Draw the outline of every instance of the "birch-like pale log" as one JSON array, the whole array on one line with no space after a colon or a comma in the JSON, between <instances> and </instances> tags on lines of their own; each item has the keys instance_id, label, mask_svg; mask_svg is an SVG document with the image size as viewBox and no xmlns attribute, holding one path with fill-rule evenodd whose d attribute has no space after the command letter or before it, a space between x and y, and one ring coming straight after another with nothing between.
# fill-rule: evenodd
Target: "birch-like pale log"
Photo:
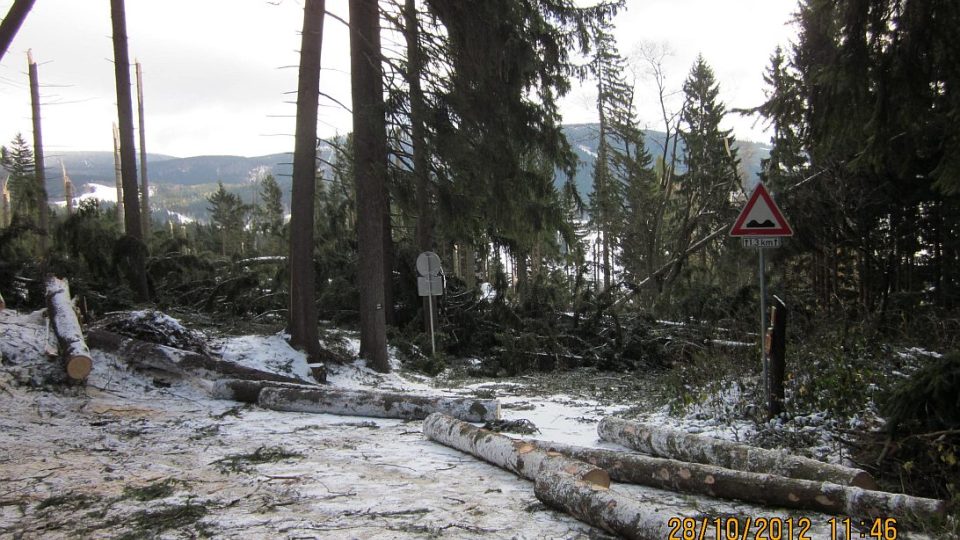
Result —
<instances>
[{"instance_id":1,"label":"birch-like pale log","mask_svg":"<svg viewBox=\"0 0 960 540\"><path fill-rule=\"evenodd\" d=\"M50 275L46 281L46 300L49 318L53 331L57 338L60 353L67 375L71 379L80 381L86 379L92 369L92 359L88 348L84 340L83 333L75 312L70 296L68 282Z\"/></svg>"},{"instance_id":2,"label":"birch-like pale log","mask_svg":"<svg viewBox=\"0 0 960 540\"><path fill-rule=\"evenodd\" d=\"M766 473L787 477L854 486L870 490L878 488L873 476L862 470L826 463L776 450L770 450L620 419L613 417L604 417L598 426L599 437L603 440L619 444L649 455L755 473Z\"/></svg>"},{"instance_id":3,"label":"birch-like pale log","mask_svg":"<svg viewBox=\"0 0 960 540\"><path fill-rule=\"evenodd\" d=\"M679 518L676 510L664 505L648 503L619 494L606 487L582 481L563 471L546 471L535 479L535 494L538 499L547 505L567 513L583 522L630 540L662 540L678 537L670 534L673 529L669 520ZM701 517L695 517L699 522Z\"/></svg>"},{"instance_id":4,"label":"birch-like pale log","mask_svg":"<svg viewBox=\"0 0 960 540\"><path fill-rule=\"evenodd\" d=\"M945 503L939 500L838 485L833 483L790 478L762 473L753 473L626 452L582 447L547 441L530 441L546 451L559 453L604 469L614 481L641 485L678 492L699 494L760 504L866 518L885 517L899 518L918 517L925 520L945 513Z\"/></svg>"},{"instance_id":5,"label":"birch-like pale log","mask_svg":"<svg viewBox=\"0 0 960 540\"><path fill-rule=\"evenodd\" d=\"M264 388L260 391L258 402L263 407L276 410L344 415L418 420L427 418L430 414L439 412L470 422L484 422L500 418L500 403L495 400L438 396L426 396L398 393L340 389L328 387L310 388Z\"/></svg>"},{"instance_id":6,"label":"birch-like pale log","mask_svg":"<svg viewBox=\"0 0 960 540\"><path fill-rule=\"evenodd\" d=\"M610 477L604 470L580 461L569 458L554 452L548 452L530 443L474 426L468 423L440 413L433 413L423 422L423 432L426 437L441 444L460 450L518 475L528 480L535 480L541 475L550 471L562 471L572 478L594 485L609 487Z\"/></svg>"}]
</instances>

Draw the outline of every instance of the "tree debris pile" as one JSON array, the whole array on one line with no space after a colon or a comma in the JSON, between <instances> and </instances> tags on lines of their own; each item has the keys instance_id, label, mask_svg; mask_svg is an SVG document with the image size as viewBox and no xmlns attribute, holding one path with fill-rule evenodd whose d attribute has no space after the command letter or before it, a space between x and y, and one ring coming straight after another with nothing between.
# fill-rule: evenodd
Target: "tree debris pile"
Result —
<instances>
[{"instance_id":1,"label":"tree debris pile","mask_svg":"<svg viewBox=\"0 0 960 540\"><path fill-rule=\"evenodd\" d=\"M117 312L109 314L91 326L91 328L115 333L120 335L177 349L189 351L208 356L213 355L208 344L209 338L199 331L188 329L177 320L159 311L153 310L140 310L142 311Z\"/></svg>"}]
</instances>

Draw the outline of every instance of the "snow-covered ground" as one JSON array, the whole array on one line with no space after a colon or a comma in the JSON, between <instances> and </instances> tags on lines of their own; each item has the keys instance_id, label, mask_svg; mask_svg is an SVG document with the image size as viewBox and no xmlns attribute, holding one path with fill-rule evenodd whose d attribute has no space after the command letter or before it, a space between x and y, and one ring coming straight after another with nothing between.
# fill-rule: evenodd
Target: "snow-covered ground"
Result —
<instances>
[{"instance_id":1,"label":"snow-covered ground","mask_svg":"<svg viewBox=\"0 0 960 540\"><path fill-rule=\"evenodd\" d=\"M17 315L7 311L0 314L0 531L2 538L192 538L200 535L227 538L605 538L604 533L544 506L535 498L532 484L492 465L423 438L420 422L272 411L208 397L209 381L131 370L121 358L95 351L93 371L85 386L40 390L17 384L16 367L44 353L45 328L37 315ZM602 403L578 396L545 394L524 381L472 381L467 384L404 373L379 374L358 363L329 366L329 383L341 387L500 398L505 419L530 419L540 430L536 438L590 446L606 446L596 438L596 425L603 416L624 411L631 403ZM680 515L705 514L716 516L792 516L788 512L634 486L616 485L615 489ZM223 356L246 364L310 376L304 358L277 336L246 336L222 341ZM674 418L673 425L732 439L741 425L683 424ZM813 524L809 538L830 538L828 516L807 514ZM668 414L654 410L646 418L667 424ZM345 349L354 349L356 340L347 337Z\"/></svg>"}]
</instances>

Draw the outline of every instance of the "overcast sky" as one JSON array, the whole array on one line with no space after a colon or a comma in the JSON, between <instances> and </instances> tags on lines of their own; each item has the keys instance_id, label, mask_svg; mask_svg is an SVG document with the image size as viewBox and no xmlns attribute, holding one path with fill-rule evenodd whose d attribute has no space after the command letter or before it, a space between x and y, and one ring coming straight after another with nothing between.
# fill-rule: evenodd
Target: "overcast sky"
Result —
<instances>
[{"instance_id":1,"label":"overcast sky","mask_svg":"<svg viewBox=\"0 0 960 540\"><path fill-rule=\"evenodd\" d=\"M303 0L126 0L130 55L144 65L147 147L149 152L180 156L219 154L254 155L293 151L293 116ZM112 149L111 125L116 115L109 0L38 0L0 65L0 143L6 144L18 131L31 140L30 106L26 59L26 50L31 48L39 67L45 149L50 158L63 151ZM642 41L667 45L673 52L664 62L669 90L678 91L698 53L714 68L727 108L757 106L763 99L762 74L776 45L786 45L794 33L787 23L796 7L796 0L627 0L628 9L617 16L617 38L622 53L631 54ZM328 17L324 28L322 91L349 105L349 54L347 30L340 21ZM589 85L575 89L561 102L565 123L587 122L595 120L594 93ZM657 97L642 64L638 64L638 110L643 127L660 129ZM325 137L350 130L349 114L331 101L321 100L319 135ZM769 137L750 120L729 118L738 138L764 141ZM347 19L346 0L327 0L328 10ZM4 17L13 0L0 0L0 10ZM679 107L678 95L670 105Z\"/></svg>"}]
</instances>

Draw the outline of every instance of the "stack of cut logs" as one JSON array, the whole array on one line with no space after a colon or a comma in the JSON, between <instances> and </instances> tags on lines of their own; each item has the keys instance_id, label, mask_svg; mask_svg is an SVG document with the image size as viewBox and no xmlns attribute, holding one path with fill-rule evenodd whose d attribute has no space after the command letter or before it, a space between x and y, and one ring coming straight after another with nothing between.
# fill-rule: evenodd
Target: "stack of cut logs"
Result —
<instances>
[{"instance_id":1,"label":"stack of cut logs","mask_svg":"<svg viewBox=\"0 0 960 540\"><path fill-rule=\"evenodd\" d=\"M734 499L757 504L868 518L925 519L945 513L943 501L879 491L872 477L864 471L825 463L784 453L607 417L597 427L602 440L631 448L642 453L580 447L550 442L518 440L485 430L438 412L429 416L422 427L425 436L437 442L463 451L533 481L536 497L584 522L629 539L669 539L675 514L658 505L632 498L609 489L611 480L680 492ZM692 516L699 521L707 516Z\"/></svg>"}]
</instances>

